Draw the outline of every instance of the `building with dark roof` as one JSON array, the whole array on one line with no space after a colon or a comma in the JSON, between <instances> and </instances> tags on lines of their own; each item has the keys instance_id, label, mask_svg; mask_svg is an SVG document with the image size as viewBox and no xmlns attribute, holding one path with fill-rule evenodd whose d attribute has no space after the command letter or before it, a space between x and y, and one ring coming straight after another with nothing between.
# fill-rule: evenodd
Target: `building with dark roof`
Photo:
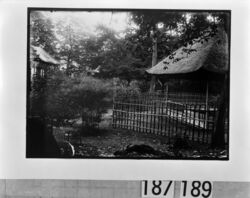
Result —
<instances>
[{"instance_id":1,"label":"building with dark roof","mask_svg":"<svg viewBox=\"0 0 250 198\"><path fill-rule=\"evenodd\" d=\"M192 45L188 44L185 48L184 46L178 49L170 55L165 58L153 67L145 71L150 75L153 76L157 79L156 82L160 82L163 86L168 80L173 79L185 79L202 81L206 81L223 80L225 76L229 70L229 50L228 37L225 31L219 29L216 35L208 39L203 39L199 38L193 41Z\"/></svg>"},{"instance_id":2,"label":"building with dark roof","mask_svg":"<svg viewBox=\"0 0 250 198\"><path fill-rule=\"evenodd\" d=\"M36 75L38 75L42 77L46 76L47 72L48 72L55 69L55 68L59 67L60 63L59 61L54 58L42 48L37 46L31 46L30 49L30 58L31 76Z\"/></svg>"}]
</instances>

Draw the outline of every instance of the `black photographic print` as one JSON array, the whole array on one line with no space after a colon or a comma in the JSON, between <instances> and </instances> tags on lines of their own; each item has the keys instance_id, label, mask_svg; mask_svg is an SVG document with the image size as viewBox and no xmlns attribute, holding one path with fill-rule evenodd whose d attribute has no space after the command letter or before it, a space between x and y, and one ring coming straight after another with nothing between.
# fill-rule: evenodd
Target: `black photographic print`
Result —
<instances>
[{"instance_id":1,"label":"black photographic print","mask_svg":"<svg viewBox=\"0 0 250 198\"><path fill-rule=\"evenodd\" d=\"M169 160L173 159L186 160L229 160L229 120L230 44L231 10L174 10L112 9L32 8L28 8L27 15L28 20L27 45L27 105L26 158L57 158L84 159L88 158L103 159L156 159Z\"/></svg>"}]
</instances>

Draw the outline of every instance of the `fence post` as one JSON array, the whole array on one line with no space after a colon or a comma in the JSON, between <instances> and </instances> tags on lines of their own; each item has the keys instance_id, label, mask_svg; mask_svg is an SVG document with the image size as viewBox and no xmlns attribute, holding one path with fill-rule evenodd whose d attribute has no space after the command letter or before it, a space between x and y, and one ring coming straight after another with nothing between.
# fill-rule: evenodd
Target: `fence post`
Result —
<instances>
[{"instance_id":1,"label":"fence post","mask_svg":"<svg viewBox=\"0 0 250 198\"><path fill-rule=\"evenodd\" d=\"M192 108L193 106L192 111L193 111L192 114L193 114L192 119L193 119L192 122L192 141L194 141L195 125L195 112L196 108L195 110L195 105L191 105Z\"/></svg>"},{"instance_id":2,"label":"fence post","mask_svg":"<svg viewBox=\"0 0 250 198\"><path fill-rule=\"evenodd\" d=\"M113 128L116 128L116 105L114 97L113 99L113 109L112 120L112 124Z\"/></svg>"},{"instance_id":3,"label":"fence post","mask_svg":"<svg viewBox=\"0 0 250 198\"><path fill-rule=\"evenodd\" d=\"M200 105L198 105L198 139L197 137L198 141L198 142L202 142L200 137L201 133L202 126L201 125L201 115L200 115L202 110L202 106Z\"/></svg>"}]
</instances>

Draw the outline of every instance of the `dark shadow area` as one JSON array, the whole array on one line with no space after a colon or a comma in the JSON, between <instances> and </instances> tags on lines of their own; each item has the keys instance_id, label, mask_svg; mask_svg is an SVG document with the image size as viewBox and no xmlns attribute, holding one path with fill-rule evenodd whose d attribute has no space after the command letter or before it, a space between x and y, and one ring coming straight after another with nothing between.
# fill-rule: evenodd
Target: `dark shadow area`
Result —
<instances>
[{"instance_id":1,"label":"dark shadow area","mask_svg":"<svg viewBox=\"0 0 250 198\"><path fill-rule=\"evenodd\" d=\"M28 118L27 121L27 132L26 153L26 157L29 158L49 158L60 157L60 150L54 137L52 134L52 129L47 126L45 120L40 118L41 117L36 117L34 118Z\"/></svg>"}]
</instances>

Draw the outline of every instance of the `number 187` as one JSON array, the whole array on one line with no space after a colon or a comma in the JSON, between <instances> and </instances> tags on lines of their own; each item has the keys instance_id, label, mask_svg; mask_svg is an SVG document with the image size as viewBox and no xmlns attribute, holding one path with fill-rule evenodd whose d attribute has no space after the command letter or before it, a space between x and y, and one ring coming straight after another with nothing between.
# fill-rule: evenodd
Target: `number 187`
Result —
<instances>
[{"instance_id":1,"label":"number 187","mask_svg":"<svg viewBox=\"0 0 250 198\"><path fill-rule=\"evenodd\" d=\"M143 181L142 185L142 197L160 197L173 198L174 185L173 181L167 181L157 180L154 180L150 181Z\"/></svg>"}]
</instances>

